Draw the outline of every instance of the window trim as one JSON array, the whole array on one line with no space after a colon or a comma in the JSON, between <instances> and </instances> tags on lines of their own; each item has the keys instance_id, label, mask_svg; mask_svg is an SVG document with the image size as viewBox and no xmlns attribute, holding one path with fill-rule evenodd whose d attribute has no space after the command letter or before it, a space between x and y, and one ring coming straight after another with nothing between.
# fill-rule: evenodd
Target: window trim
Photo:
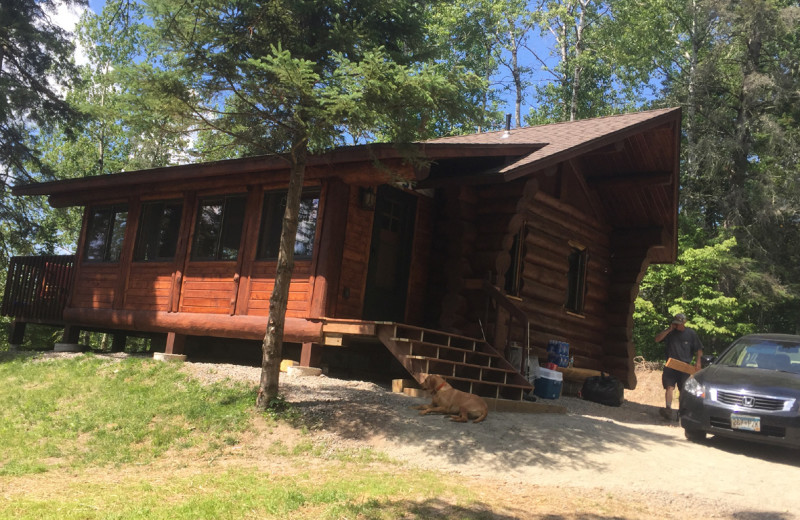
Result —
<instances>
[{"instance_id":1,"label":"window trim","mask_svg":"<svg viewBox=\"0 0 800 520\"><path fill-rule=\"evenodd\" d=\"M189 254L189 261L194 262L237 262L242 251L242 240L244 237L244 230L247 217L247 206L248 198L246 193L236 192L238 193L227 193L198 197L194 214L192 235L191 240L191 250ZM198 233L198 224L205 202L221 199L223 208L217 236L214 245L214 257L197 257ZM221 254L221 249L224 243L223 237L225 236L226 222L229 216L226 210L228 202L233 199L240 199L244 208L242 220L242 224L239 230L239 243L237 247L235 258L220 258Z\"/></svg>"},{"instance_id":2,"label":"window trim","mask_svg":"<svg viewBox=\"0 0 800 520\"><path fill-rule=\"evenodd\" d=\"M525 250L525 241L527 234L527 222L524 220L518 231L514 235L511 248L509 252L511 260L510 265L505 277L505 290L508 295L519 298L521 294L523 283L523 277Z\"/></svg>"},{"instance_id":3,"label":"window trim","mask_svg":"<svg viewBox=\"0 0 800 520\"><path fill-rule=\"evenodd\" d=\"M566 300L564 306L565 312L579 316L583 316L584 314L587 286L586 282L587 276L589 257L588 250L585 245L570 240L568 243L571 249L567 259L568 266L567 275L567 289ZM573 264L573 259L577 254L578 264Z\"/></svg>"},{"instance_id":4,"label":"window trim","mask_svg":"<svg viewBox=\"0 0 800 520\"><path fill-rule=\"evenodd\" d=\"M159 263L157 262L167 263L175 261L177 254L177 246L180 239L181 230L183 227L183 217L185 206L185 200L178 198L172 198L170 199L145 201L141 203L141 208L136 239L134 246L132 261L138 263ZM156 256L155 258L147 259L138 257L142 243L143 231L143 226L145 223L145 216L148 207L157 205L158 203L165 207L168 205L174 205L179 206L180 211L173 254L168 257L162 257ZM163 209L159 217L163 217ZM159 231L161 230L159 221ZM148 233L154 233L152 230Z\"/></svg>"},{"instance_id":5,"label":"window trim","mask_svg":"<svg viewBox=\"0 0 800 520\"><path fill-rule=\"evenodd\" d=\"M267 231L272 228L267 221L267 213L270 209L268 203L270 197L284 195L288 193L287 189L265 191L263 195L261 214L259 217L259 228L256 247L255 260L259 262L275 262L278 257L277 253L273 256L262 256L262 250L266 247L264 242L272 239L271 234ZM311 253L307 255L301 255L295 254L294 259L300 261L312 261L316 248L317 234L319 230L318 222L320 217L319 212L321 205L321 196L322 190L318 187L311 187L302 189L301 196L301 204L304 199L317 199L317 214L314 223L314 236L311 245ZM272 215L272 217L280 220L281 224L278 229L282 229L283 212L278 211L277 215ZM297 243L297 237L295 237L295 248ZM280 241L280 236L278 236L278 246ZM298 231L299 227L300 222L298 222Z\"/></svg>"},{"instance_id":6,"label":"window trim","mask_svg":"<svg viewBox=\"0 0 800 520\"><path fill-rule=\"evenodd\" d=\"M116 203L89 207L85 235L85 241L82 253L82 261L89 263L109 263L111 264L120 263L123 250L130 210L128 203ZM89 249L91 245L90 232L95 215L100 211L110 210L112 217L105 229L102 247L102 258L98 259L94 258L89 258ZM116 226L119 214L125 212L124 225L122 230L121 245L119 249L119 257L115 259L110 258L111 252L110 247Z\"/></svg>"}]
</instances>

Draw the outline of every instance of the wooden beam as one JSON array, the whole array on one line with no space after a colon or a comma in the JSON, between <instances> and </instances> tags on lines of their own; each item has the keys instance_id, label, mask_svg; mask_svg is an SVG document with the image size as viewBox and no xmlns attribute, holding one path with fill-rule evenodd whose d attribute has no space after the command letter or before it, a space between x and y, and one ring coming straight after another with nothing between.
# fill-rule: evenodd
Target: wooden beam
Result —
<instances>
[{"instance_id":1,"label":"wooden beam","mask_svg":"<svg viewBox=\"0 0 800 520\"><path fill-rule=\"evenodd\" d=\"M300 365L306 367L320 367L322 358L322 347L316 343L310 342L303 342L301 350L301 354Z\"/></svg>"},{"instance_id":2,"label":"wooden beam","mask_svg":"<svg viewBox=\"0 0 800 520\"><path fill-rule=\"evenodd\" d=\"M333 180L328 182L323 192L325 196L323 203L321 218L318 223L317 241L314 246L314 251L316 266L313 273L313 285L309 316L314 317L333 316L334 309L339 288L339 275L341 271L350 197L350 187L339 181Z\"/></svg>"},{"instance_id":3,"label":"wooden beam","mask_svg":"<svg viewBox=\"0 0 800 520\"><path fill-rule=\"evenodd\" d=\"M260 340L264 337L267 324L267 316L249 316L221 314L176 312L119 310L80 308L67 308L64 312L65 319L78 325L144 332L171 332L189 335L208 336ZM299 343L310 341L322 342L322 323L299 318L287 317L284 333L284 341Z\"/></svg>"},{"instance_id":4,"label":"wooden beam","mask_svg":"<svg viewBox=\"0 0 800 520\"><path fill-rule=\"evenodd\" d=\"M12 324L11 330L9 336L9 345L22 345L26 328L27 322L14 320Z\"/></svg>"},{"instance_id":5,"label":"wooden beam","mask_svg":"<svg viewBox=\"0 0 800 520\"><path fill-rule=\"evenodd\" d=\"M652 172L632 173L610 176L586 176L586 182L591 188L618 189L653 186L670 186L673 180L673 176L671 172Z\"/></svg>"}]
</instances>

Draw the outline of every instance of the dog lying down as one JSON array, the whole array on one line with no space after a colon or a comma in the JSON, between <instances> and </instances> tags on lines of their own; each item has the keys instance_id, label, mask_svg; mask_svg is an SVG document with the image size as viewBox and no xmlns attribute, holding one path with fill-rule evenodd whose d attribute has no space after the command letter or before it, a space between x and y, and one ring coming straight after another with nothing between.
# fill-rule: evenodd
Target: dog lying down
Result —
<instances>
[{"instance_id":1,"label":"dog lying down","mask_svg":"<svg viewBox=\"0 0 800 520\"><path fill-rule=\"evenodd\" d=\"M467 422L471 418L475 424L482 421L488 416L488 404L479 396L455 389L440 376L435 374L429 374L422 383L422 387L432 395L432 402L428 405L420 405L413 408L421 410L420 415L435 413L447 414L451 416L451 421L460 422Z\"/></svg>"}]
</instances>

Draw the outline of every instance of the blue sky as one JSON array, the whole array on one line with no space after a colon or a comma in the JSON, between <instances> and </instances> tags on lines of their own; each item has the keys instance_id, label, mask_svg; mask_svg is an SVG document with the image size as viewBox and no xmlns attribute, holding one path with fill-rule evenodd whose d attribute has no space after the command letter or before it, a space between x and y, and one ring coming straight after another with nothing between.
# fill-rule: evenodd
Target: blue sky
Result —
<instances>
[{"instance_id":1,"label":"blue sky","mask_svg":"<svg viewBox=\"0 0 800 520\"><path fill-rule=\"evenodd\" d=\"M82 10L76 10L67 8L62 5L54 18L57 24L70 31L74 30L75 25L80 17ZM501 109L506 113L514 113L513 100L514 96L512 92L502 94L507 104ZM101 12L106 0L89 0L89 8L97 13ZM546 56L548 52L545 47L547 43L543 38L536 42L531 42L540 48L536 51L542 56ZM543 72L534 73L531 82L534 83L550 79ZM80 48L76 52L76 61L79 63L85 63L85 54ZM507 72L499 74L495 80L500 81L507 82L511 75ZM522 108L522 116L525 117L529 110L530 104L523 101ZM531 99L531 88L529 88L527 94L528 99Z\"/></svg>"}]
</instances>

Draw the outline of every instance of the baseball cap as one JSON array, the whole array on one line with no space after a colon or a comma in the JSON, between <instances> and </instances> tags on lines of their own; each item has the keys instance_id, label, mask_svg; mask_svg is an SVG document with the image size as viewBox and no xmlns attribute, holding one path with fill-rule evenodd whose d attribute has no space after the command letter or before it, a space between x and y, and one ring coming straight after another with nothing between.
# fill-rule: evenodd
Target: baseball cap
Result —
<instances>
[{"instance_id":1,"label":"baseball cap","mask_svg":"<svg viewBox=\"0 0 800 520\"><path fill-rule=\"evenodd\" d=\"M682 324L686 323L687 320L685 314L681 313L677 313L673 318L672 323L675 324Z\"/></svg>"}]
</instances>

